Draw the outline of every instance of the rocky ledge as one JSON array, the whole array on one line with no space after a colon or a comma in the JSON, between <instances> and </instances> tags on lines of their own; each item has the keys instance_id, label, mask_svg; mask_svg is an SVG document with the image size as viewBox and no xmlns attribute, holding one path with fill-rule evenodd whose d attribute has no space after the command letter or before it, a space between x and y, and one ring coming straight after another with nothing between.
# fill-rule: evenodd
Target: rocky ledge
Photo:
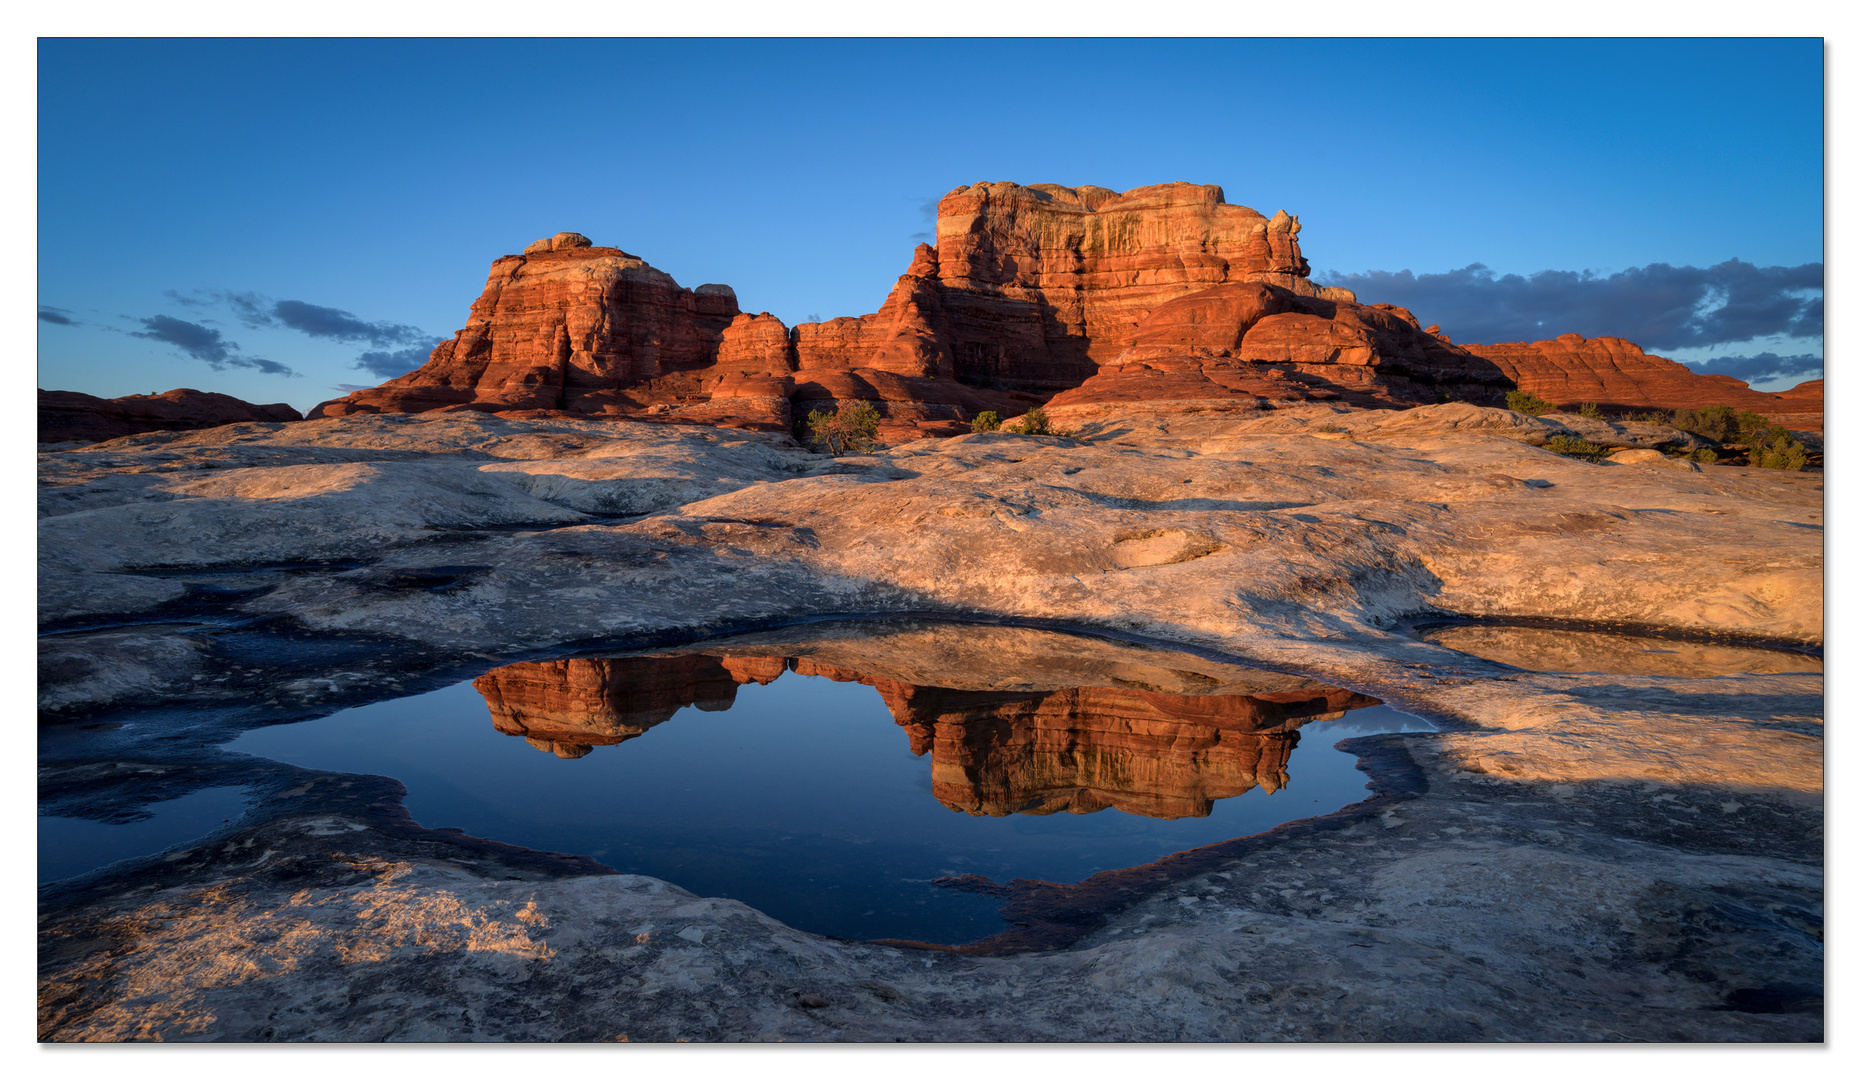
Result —
<instances>
[{"instance_id":1,"label":"rocky ledge","mask_svg":"<svg viewBox=\"0 0 1861 1080\"><path fill-rule=\"evenodd\" d=\"M195 843L41 889L40 1034L45 1039L1816 1040L1821 1038L1822 677L1802 670L1700 677L1539 673L1475 658L1403 631L1417 617L1484 617L1820 646L1822 485L1820 475L1579 461L1538 448L1560 425L1466 404L1365 412L1321 403L1263 412L1171 412L1101 403L1074 418L1081 439L977 434L838 459L802 452L783 436L707 427L457 413L374 415L137 435L40 458L41 805L106 814L209 785L243 785L255 799L247 815ZM1325 683L1431 719L1440 730L1354 740L1374 793L1356 808L1080 885L1022 887L1008 903L1028 933L970 949L924 949L806 935L735 902L407 821L393 781L295 769L215 749L234 733L568 655L688 649L722 634L801 633L810 619L890 615L1077 629L1124 649L1179 650ZM1584 437L1641 447L1668 430L1599 423ZM792 644L742 644L743 656L797 656ZM903 647L889 653L896 678L916 683Z\"/></svg>"}]
</instances>

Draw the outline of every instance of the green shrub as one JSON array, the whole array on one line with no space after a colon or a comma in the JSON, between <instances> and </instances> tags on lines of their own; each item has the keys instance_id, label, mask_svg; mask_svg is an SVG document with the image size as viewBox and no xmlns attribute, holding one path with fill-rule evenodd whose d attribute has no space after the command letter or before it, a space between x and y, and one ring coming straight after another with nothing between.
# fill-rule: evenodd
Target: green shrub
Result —
<instances>
[{"instance_id":1,"label":"green shrub","mask_svg":"<svg viewBox=\"0 0 1861 1080\"><path fill-rule=\"evenodd\" d=\"M1749 459L1751 464L1758 467L1794 471L1803 470L1807 459L1807 451L1803 444L1779 427L1768 442L1761 442L1749 448Z\"/></svg>"},{"instance_id":2,"label":"green shrub","mask_svg":"<svg viewBox=\"0 0 1861 1080\"><path fill-rule=\"evenodd\" d=\"M1001 417L996 411L988 410L979 413L973 420L971 424L972 432L990 432L999 430L1002 425Z\"/></svg>"},{"instance_id":3,"label":"green shrub","mask_svg":"<svg viewBox=\"0 0 1861 1080\"><path fill-rule=\"evenodd\" d=\"M1592 403L1584 403L1579 406L1578 415L1587 418L1598 419L1602 418L1602 413L1599 405Z\"/></svg>"},{"instance_id":4,"label":"green shrub","mask_svg":"<svg viewBox=\"0 0 1861 1080\"><path fill-rule=\"evenodd\" d=\"M832 414L813 409L807 416L807 427L811 448L837 456L866 453L876 447L879 416L872 403L861 401L841 403Z\"/></svg>"},{"instance_id":5,"label":"green shrub","mask_svg":"<svg viewBox=\"0 0 1861 1080\"><path fill-rule=\"evenodd\" d=\"M1339 425L1334 423L1325 423L1317 426L1316 431L1324 433L1340 433L1345 430Z\"/></svg>"},{"instance_id":6,"label":"green shrub","mask_svg":"<svg viewBox=\"0 0 1861 1080\"><path fill-rule=\"evenodd\" d=\"M1700 435L1720 443L1741 446L1746 450L1749 464L1756 467L1800 471L1807 462L1807 449L1782 426L1750 410L1737 410L1727 405L1709 405L1697 410L1680 410L1674 414L1670 426Z\"/></svg>"},{"instance_id":7,"label":"green shrub","mask_svg":"<svg viewBox=\"0 0 1861 1080\"><path fill-rule=\"evenodd\" d=\"M1027 411L1014 426L1003 429L1019 434L1032 435L1045 435L1052 434L1048 416L1041 407L1035 406Z\"/></svg>"},{"instance_id":8,"label":"green shrub","mask_svg":"<svg viewBox=\"0 0 1861 1080\"><path fill-rule=\"evenodd\" d=\"M1644 412L1628 414L1625 419L1642 422L1653 423L1671 426L1674 414L1658 410L1653 410Z\"/></svg>"},{"instance_id":9,"label":"green shrub","mask_svg":"<svg viewBox=\"0 0 1861 1080\"><path fill-rule=\"evenodd\" d=\"M1567 435L1555 435L1544 444L1544 449L1561 455L1594 460L1601 458L1606 452L1606 448L1601 445Z\"/></svg>"},{"instance_id":10,"label":"green shrub","mask_svg":"<svg viewBox=\"0 0 1861 1080\"><path fill-rule=\"evenodd\" d=\"M1511 410L1533 416L1539 416L1556 408L1552 403L1530 392L1519 390L1507 392L1506 399L1506 407Z\"/></svg>"},{"instance_id":11,"label":"green shrub","mask_svg":"<svg viewBox=\"0 0 1861 1080\"><path fill-rule=\"evenodd\" d=\"M1672 427L1721 442L1733 441L1739 432L1738 412L1729 405L1710 405L1697 409L1675 411L1669 423Z\"/></svg>"},{"instance_id":12,"label":"green shrub","mask_svg":"<svg viewBox=\"0 0 1861 1080\"><path fill-rule=\"evenodd\" d=\"M1719 455L1711 448L1698 448L1689 456L1692 460L1704 465L1710 465L1716 463Z\"/></svg>"}]
</instances>

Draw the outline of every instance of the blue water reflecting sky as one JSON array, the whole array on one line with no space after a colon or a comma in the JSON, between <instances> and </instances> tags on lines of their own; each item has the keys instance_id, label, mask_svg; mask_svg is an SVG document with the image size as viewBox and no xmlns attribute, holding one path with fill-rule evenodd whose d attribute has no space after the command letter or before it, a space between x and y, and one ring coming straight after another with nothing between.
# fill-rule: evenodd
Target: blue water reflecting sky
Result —
<instances>
[{"instance_id":1,"label":"blue water reflecting sky","mask_svg":"<svg viewBox=\"0 0 1861 1080\"><path fill-rule=\"evenodd\" d=\"M228 748L306 767L393 776L408 786L407 809L418 822L536 848L586 854L618 869L662 877L701 895L732 896L802 929L851 937L895 937L958 943L1001 930L994 901L933 886L930 879L953 874L1069 881L1336 809L1367 795L1355 758L1331 748L1338 739L1377 731L1429 729L1423 721L1379 706L1301 728L1284 789L1219 800L1206 818L1153 819L1109 809L1089 814L974 816L947 808L931 795L931 756L913 757L907 737L872 687L789 673L768 685L745 684L727 712L688 708L638 737L567 761L494 730L486 704L470 683L341 712L321 720L249 731Z\"/></svg>"}]
</instances>

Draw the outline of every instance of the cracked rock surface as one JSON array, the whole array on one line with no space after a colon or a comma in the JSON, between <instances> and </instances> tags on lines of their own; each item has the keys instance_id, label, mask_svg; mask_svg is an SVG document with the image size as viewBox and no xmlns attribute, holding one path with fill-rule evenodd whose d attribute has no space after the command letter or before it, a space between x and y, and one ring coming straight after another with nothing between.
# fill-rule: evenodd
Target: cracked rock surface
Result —
<instances>
[{"instance_id":1,"label":"cracked rock surface","mask_svg":"<svg viewBox=\"0 0 1861 1080\"><path fill-rule=\"evenodd\" d=\"M40 696L42 797L129 802L205 784L244 783L257 797L247 816L195 845L41 889L41 1038L198 1039L1816 1040L1821 1038L1821 675L1800 662L1762 673L1531 671L1459 652L1402 630L1417 617L1476 616L1821 645L1821 476L1581 462L1536 448L1546 435L1514 414L1459 405L1370 414L1318 406L1230 417L1106 415L1068 439L976 434L837 459L801 452L781 437L710 428L460 414L376 416L135 436L41 456ZM303 718L577 650L661 648L816 619L893 614L1060 625L1318 679L1432 719L1440 731L1355 740L1380 794L1372 803L1149 876L1065 949L1001 954L912 949L805 935L733 901L407 822L394 782L297 770L212 749L241 727Z\"/></svg>"}]
</instances>

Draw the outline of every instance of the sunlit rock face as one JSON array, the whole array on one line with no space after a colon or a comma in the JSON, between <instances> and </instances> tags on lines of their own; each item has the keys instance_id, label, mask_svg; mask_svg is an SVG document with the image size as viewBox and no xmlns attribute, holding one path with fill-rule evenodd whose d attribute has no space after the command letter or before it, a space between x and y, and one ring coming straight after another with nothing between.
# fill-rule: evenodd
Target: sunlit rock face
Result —
<instances>
[{"instance_id":1,"label":"sunlit rock face","mask_svg":"<svg viewBox=\"0 0 1861 1080\"><path fill-rule=\"evenodd\" d=\"M619 248L596 246L578 234L563 233L495 261L465 328L437 347L423 367L376 387L315 407L309 418L380 412L418 412L455 406L502 412L545 410L581 415L624 415L655 403L671 402L700 392L698 370L714 366L723 339L740 314L735 293L725 285L682 288L671 276ZM753 329L739 327L738 335L754 339ZM756 352L750 341L738 354Z\"/></svg>"},{"instance_id":2,"label":"sunlit rock face","mask_svg":"<svg viewBox=\"0 0 1861 1080\"><path fill-rule=\"evenodd\" d=\"M975 815L1089 813L1108 808L1160 819L1208 815L1213 803L1259 787L1271 792L1286 784L1286 765L1302 723L1340 718L1347 710L1380 704L1376 699L1319 684L1260 695L1163 693L1126 687L1085 686L1043 691L954 689L920 685L827 664L807 657L679 655L622 659L584 659L516 664L493 670L473 684L487 700L497 730L524 738L537 749L570 759L639 736L688 705L715 712L729 707L742 683L770 683L787 671L873 686L907 736L912 754L931 754L933 794L943 805Z\"/></svg>"},{"instance_id":3,"label":"sunlit rock face","mask_svg":"<svg viewBox=\"0 0 1861 1080\"><path fill-rule=\"evenodd\" d=\"M1562 406L1588 403L1625 408L1694 409L1717 403L1754 411L1794 430L1821 430L1823 425L1823 380L1811 380L1781 393L1756 391L1743 381L1725 375L1697 373L1679 363L1645 352L1637 344L1614 337L1585 338L1572 332L1550 340L1468 345L1466 349L1493 362L1523 389Z\"/></svg>"},{"instance_id":4,"label":"sunlit rock face","mask_svg":"<svg viewBox=\"0 0 1861 1080\"><path fill-rule=\"evenodd\" d=\"M1357 304L1349 291L1312 285L1295 217L1229 203L1219 186L1177 182L1130 189L984 183L958 187L939 202L935 246L919 244L878 312L786 327L775 315L742 313L733 290L720 284L687 289L640 258L573 233L558 234L496 261L466 327L416 371L313 409L310 418L443 409L629 417L786 432L810 411L861 401L876 407L885 440L960 434L982 410L1012 417L1111 368L1113 383L1086 392L1088 401L1193 396L1235 399L1262 390L1261 399L1421 404L1448 392L1463 400L1486 401L1501 380L1496 367L1418 330L1405 311Z\"/></svg>"}]
</instances>

